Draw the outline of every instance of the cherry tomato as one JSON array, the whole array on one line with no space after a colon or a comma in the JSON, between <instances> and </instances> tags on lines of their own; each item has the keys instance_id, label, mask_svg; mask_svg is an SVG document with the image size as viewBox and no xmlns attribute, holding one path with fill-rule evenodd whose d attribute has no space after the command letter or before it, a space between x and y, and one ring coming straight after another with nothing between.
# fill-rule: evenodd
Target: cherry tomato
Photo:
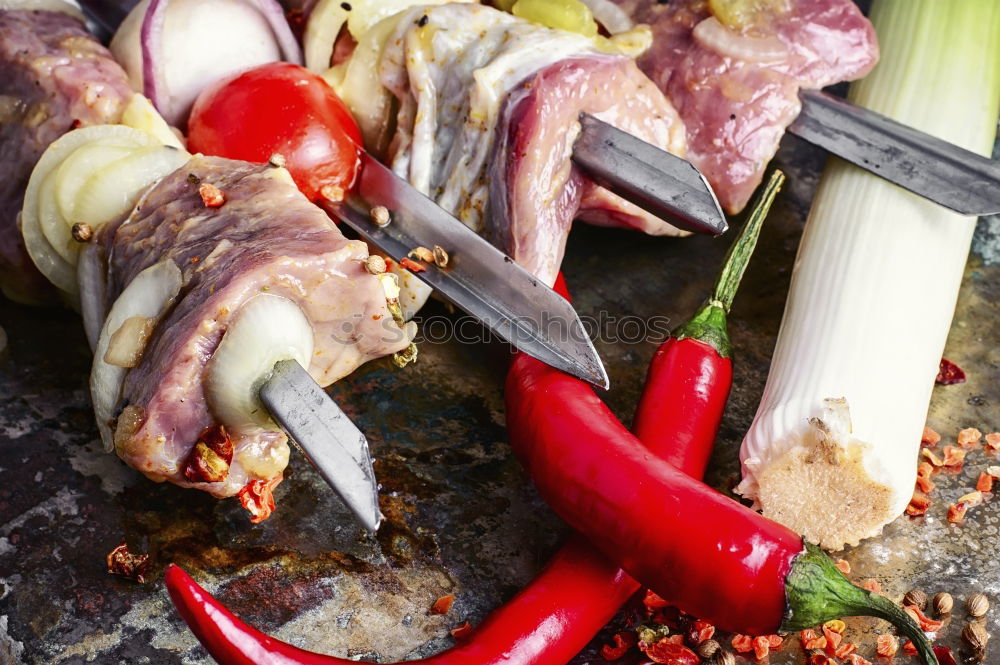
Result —
<instances>
[{"instance_id":1,"label":"cherry tomato","mask_svg":"<svg viewBox=\"0 0 1000 665\"><path fill-rule=\"evenodd\" d=\"M215 84L201 93L195 103L189 121L188 147L193 152L263 163L277 152L285 158L286 166L301 191L312 200L319 198L324 185L347 190L354 184L359 169L361 136L357 125L346 106L322 78L299 66L288 63L270 63L244 72Z\"/></svg>"}]
</instances>

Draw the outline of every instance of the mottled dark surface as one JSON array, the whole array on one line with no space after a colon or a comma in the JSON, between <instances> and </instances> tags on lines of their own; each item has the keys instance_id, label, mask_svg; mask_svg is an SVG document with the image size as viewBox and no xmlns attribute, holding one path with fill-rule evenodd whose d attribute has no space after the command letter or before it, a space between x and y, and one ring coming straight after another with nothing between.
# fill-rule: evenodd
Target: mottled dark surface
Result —
<instances>
[{"instance_id":1,"label":"mottled dark surface","mask_svg":"<svg viewBox=\"0 0 1000 665\"><path fill-rule=\"evenodd\" d=\"M278 511L264 524L252 526L237 502L147 481L100 449L85 388L90 356L74 313L23 308L2 302L0 320L11 340L0 360L0 663L211 663L172 610L159 578L166 563L179 562L237 613L267 632L314 650L388 661L432 653L449 646L448 628L467 619L474 623L528 581L567 534L530 488L504 438L501 387L507 349L497 346L423 343L419 362L401 371L381 360L336 384L333 395L369 436L377 464L387 522L375 540L364 535L301 457L294 453L287 480L277 490ZM703 298L729 241L704 238L652 239L625 231L579 227L571 237L565 269L582 315L665 317L679 323ZM724 491L736 480L738 444L759 400L780 318L794 253L824 155L789 137L776 161L791 177L767 226L730 322L737 355L736 383L709 479ZM953 592L959 602L972 590L984 590L1000 605L998 509L995 501L972 510L964 525L952 526L943 521L947 503L968 490L988 460L976 450L959 476L939 475L934 505L925 519L899 519L881 536L847 553L857 579L875 577L894 599L912 586ZM968 383L936 389L928 422L948 438L970 424L986 432L1000 429L999 266L996 226L983 221L949 344L948 356L968 371ZM606 400L628 420L655 344L597 341L614 386ZM152 581L143 586L104 573L104 555L123 539L153 556ZM850 620L847 639L862 641L861 654L871 658L873 620ZM426 613L434 599L449 592L459 596L451 613L442 617ZM965 614L959 609L946 629L945 643L956 645ZM803 661L791 645L769 659L773 665ZM600 661L592 649L577 661ZM1000 662L1000 646L987 662ZM430 313L447 315L437 304Z\"/></svg>"}]
</instances>

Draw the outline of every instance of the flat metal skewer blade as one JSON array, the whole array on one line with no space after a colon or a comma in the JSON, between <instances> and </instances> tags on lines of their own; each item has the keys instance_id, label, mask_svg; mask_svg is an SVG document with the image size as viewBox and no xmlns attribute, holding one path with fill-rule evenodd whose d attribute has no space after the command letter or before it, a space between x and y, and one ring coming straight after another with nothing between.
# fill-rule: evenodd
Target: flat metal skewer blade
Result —
<instances>
[{"instance_id":1,"label":"flat metal skewer blade","mask_svg":"<svg viewBox=\"0 0 1000 665\"><path fill-rule=\"evenodd\" d=\"M718 235L728 230L728 223L713 190L699 170L689 162L635 137L588 114L580 114L581 132L573 147L572 160L599 184L650 213L669 221L678 228L698 233Z\"/></svg>"},{"instance_id":2,"label":"flat metal skewer blade","mask_svg":"<svg viewBox=\"0 0 1000 665\"><path fill-rule=\"evenodd\" d=\"M804 90L800 92L802 111L788 130L803 139L916 194L962 214L979 216L1000 213L1000 163L820 91Z\"/></svg>"},{"instance_id":3,"label":"flat metal skewer blade","mask_svg":"<svg viewBox=\"0 0 1000 665\"><path fill-rule=\"evenodd\" d=\"M357 231L359 235L399 262L417 247L439 245L449 253L448 267L441 269L430 263L425 271L413 274L459 308L476 318L494 333L520 350L552 366L603 388L608 388L608 378L602 362L578 314L569 302L369 155L365 154L356 196L337 204L324 204L329 212ZM373 223L370 211L375 204L385 206L390 212L391 222L382 228Z\"/></svg>"},{"instance_id":4,"label":"flat metal skewer blade","mask_svg":"<svg viewBox=\"0 0 1000 665\"><path fill-rule=\"evenodd\" d=\"M377 530L382 518L378 505L378 488L366 439L364 435L296 360L286 360L276 363L271 377L264 383L259 392L261 400L277 423L281 426L366 529L373 533Z\"/></svg>"}]
</instances>

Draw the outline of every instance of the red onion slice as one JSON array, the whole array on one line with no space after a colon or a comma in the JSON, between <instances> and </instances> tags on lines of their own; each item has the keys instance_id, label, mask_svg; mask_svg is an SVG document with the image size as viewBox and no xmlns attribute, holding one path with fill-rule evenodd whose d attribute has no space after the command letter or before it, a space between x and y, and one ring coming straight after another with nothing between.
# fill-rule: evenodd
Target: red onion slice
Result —
<instances>
[{"instance_id":1,"label":"red onion slice","mask_svg":"<svg viewBox=\"0 0 1000 665\"><path fill-rule=\"evenodd\" d=\"M161 114L167 115L170 109L166 108L168 101L168 95L164 70L163 36L168 0L151 0L142 21L140 33L140 42L142 55L143 77L143 92Z\"/></svg>"},{"instance_id":2,"label":"red onion slice","mask_svg":"<svg viewBox=\"0 0 1000 665\"><path fill-rule=\"evenodd\" d=\"M277 0L251 0L253 4L267 21L272 30L285 59L289 62L299 65L303 65L303 54L298 41L292 31L282 6Z\"/></svg>"}]
</instances>

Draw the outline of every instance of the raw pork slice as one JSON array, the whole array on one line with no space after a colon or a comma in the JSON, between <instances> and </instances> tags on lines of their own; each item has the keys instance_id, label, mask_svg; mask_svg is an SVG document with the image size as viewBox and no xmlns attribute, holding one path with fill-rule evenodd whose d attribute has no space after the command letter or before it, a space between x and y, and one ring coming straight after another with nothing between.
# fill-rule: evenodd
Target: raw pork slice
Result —
<instances>
[{"instance_id":1,"label":"raw pork slice","mask_svg":"<svg viewBox=\"0 0 1000 665\"><path fill-rule=\"evenodd\" d=\"M26 252L17 222L28 180L35 164L47 146L72 128L116 122L132 95L125 73L106 49L91 36L80 21L65 13L50 11L0 10L0 160L5 166L0 182L0 287L7 296L19 302L38 303L53 299L56 291L37 270Z\"/></svg>"},{"instance_id":2,"label":"raw pork slice","mask_svg":"<svg viewBox=\"0 0 1000 665\"><path fill-rule=\"evenodd\" d=\"M767 164L774 155L785 129L800 112L799 88L817 89L842 81L861 78L873 68L879 56L875 30L851 0L790 0L785 7L774 12L763 11L738 27L727 26L711 14L705 0L673 0L667 4L651 0L616 0L638 22L651 25L654 35L653 47L638 59L639 67L664 91L679 113L687 130L688 159L702 170L727 212L736 213L744 207L763 176ZM777 0L752 4L780 6L786 3Z\"/></svg>"}]
</instances>

